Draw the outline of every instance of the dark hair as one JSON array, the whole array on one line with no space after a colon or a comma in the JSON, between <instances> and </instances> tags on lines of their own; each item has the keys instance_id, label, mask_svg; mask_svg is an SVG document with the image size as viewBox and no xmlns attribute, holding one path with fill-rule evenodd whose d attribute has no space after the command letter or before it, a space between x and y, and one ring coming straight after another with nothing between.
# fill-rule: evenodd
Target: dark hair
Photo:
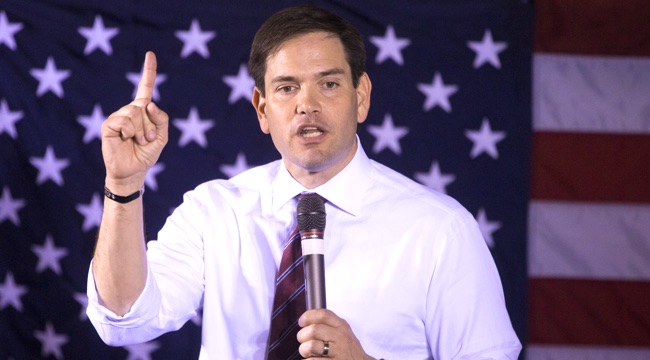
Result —
<instances>
[{"instance_id":1,"label":"dark hair","mask_svg":"<svg viewBox=\"0 0 650 360\"><path fill-rule=\"evenodd\" d=\"M257 32L253 40L248 66L250 73L262 95L265 96L265 86L264 79L268 57L274 54L280 47L286 41L308 33L324 31L338 37L341 41L345 51L346 59L351 69L353 85L356 89L360 77L365 71L365 65L366 55L363 40L358 30L344 19L328 11L314 6L304 5L289 8L279 11L266 20Z\"/></svg>"}]
</instances>

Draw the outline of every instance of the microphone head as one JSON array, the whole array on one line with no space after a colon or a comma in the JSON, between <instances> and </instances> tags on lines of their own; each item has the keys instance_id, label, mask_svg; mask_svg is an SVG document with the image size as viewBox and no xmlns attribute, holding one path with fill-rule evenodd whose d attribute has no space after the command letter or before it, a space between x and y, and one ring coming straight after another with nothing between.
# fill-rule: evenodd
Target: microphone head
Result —
<instances>
[{"instance_id":1,"label":"microphone head","mask_svg":"<svg viewBox=\"0 0 650 360\"><path fill-rule=\"evenodd\" d=\"M298 228L300 232L304 232L312 230L317 230L324 231L326 223L326 216L323 198L317 194L307 194L302 196L298 203L297 212Z\"/></svg>"}]
</instances>

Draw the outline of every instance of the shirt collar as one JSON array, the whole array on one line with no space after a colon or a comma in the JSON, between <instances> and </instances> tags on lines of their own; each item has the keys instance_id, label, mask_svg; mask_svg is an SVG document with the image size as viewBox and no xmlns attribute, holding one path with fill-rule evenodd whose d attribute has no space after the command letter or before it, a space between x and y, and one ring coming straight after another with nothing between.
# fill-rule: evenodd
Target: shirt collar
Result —
<instances>
[{"instance_id":1,"label":"shirt collar","mask_svg":"<svg viewBox=\"0 0 650 360\"><path fill-rule=\"evenodd\" d=\"M357 135L357 150L351 162L340 172L326 183L314 189L309 190L293 178L285 167L284 162L280 159L280 167L276 177L274 178L272 186L273 191L272 200L273 203L272 208L274 212L277 211L285 204L297 195L303 192L312 192L317 193L326 199L329 203L354 216L359 212L366 191L371 185L371 181L370 176L372 165L370 160L363 149Z\"/></svg>"},{"instance_id":2,"label":"shirt collar","mask_svg":"<svg viewBox=\"0 0 650 360\"><path fill-rule=\"evenodd\" d=\"M285 204L293 199L297 195L308 190L304 186L294 179L286 168L283 160L279 160L279 168L276 176L272 181L272 208L273 212L279 211Z\"/></svg>"}]
</instances>

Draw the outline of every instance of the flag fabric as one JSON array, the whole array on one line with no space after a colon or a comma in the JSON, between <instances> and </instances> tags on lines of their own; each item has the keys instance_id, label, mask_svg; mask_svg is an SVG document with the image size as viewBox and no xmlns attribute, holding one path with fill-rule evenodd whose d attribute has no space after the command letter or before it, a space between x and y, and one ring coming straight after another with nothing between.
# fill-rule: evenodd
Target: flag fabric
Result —
<instances>
[{"instance_id":1,"label":"flag fabric","mask_svg":"<svg viewBox=\"0 0 650 360\"><path fill-rule=\"evenodd\" d=\"M530 218L529 223L529 310L527 359L650 359L650 157L650 5L647 1L580 0L543 0L535 2L536 29L533 66L533 127Z\"/></svg>"},{"instance_id":2,"label":"flag fabric","mask_svg":"<svg viewBox=\"0 0 650 360\"><path fill-rule=\"evenodd\" d=\"M153 100L170 115L169 142L158 162L147 174L144 197L146 239L153 239L184 194L202 182L216 178L229 178L244 170L280 158L269 137L261 132L250 100L253 83L246 66L254 32L269 15L296 2L211 2L196 0L170 2L53 0L3 0L0 4L0 359L196 359L201 339L201 318L193 319L180 330L143 344L113 348L102 343L86 316L86 278L101 217L105 174L101 152L100 129L102 121L133 98L146 51L155 50L159 62ZM345 17L362 31L368 52L367 69L373 84L371 109L367 121L359 127L359 138L370 157L429 187L457 198L476 218L501 275L507 305L514 327L523 343L526 338L527 252L526 248L531 132L531 73L533 5L527 1L510 0L426 1L372 3L356 0L314 2Z\"/></svg>"}]
</instances>

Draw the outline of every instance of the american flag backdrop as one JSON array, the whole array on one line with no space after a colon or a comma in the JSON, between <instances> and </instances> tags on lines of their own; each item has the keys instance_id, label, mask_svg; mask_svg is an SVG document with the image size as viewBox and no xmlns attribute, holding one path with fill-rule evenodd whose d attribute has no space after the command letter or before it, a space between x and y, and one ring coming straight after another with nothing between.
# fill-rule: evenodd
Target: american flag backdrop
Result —
<instances>
[{"instance_id":1,"label":"american flag backdrop","mask_svg":"<svg viewBox=\"0 0 650 360\"><path fill-rule=\"evenodd\" d=\"M650 359L650 161L650 8L645 0L537 0L453 0L374 2L354 0L313 2L345 17L360 29L366 42L368 71L374 87L369 117L358 132L368 156L427 186L455 197L475 216L500 272L511 320L531 359ZM250 100L253 83L245 67L255 29L271 14L298 1L257 2L248 0L224 3L196 0L176 1L0 0L0 359L196 359L199 351L201 321L198 317L179 330L144 344L115 348L103 344L85 315L87 273L102 212L104 174L100 138L101 121L132 99L146 50L157 52L158 74L154 99L170 116L170 140L159 161L148 173L144 195L146 239L152 239L188 189L213 178L228 178L252 166L264 164L279 157L269 137L261 133Z\"/></svg>"},{"instance_id":2,"label":"american flag backdrop","mask_svg":"<svg viewBox=\"0 0 650 360\"><path fill-rule=\"evenodd\" d=\"M650 359L650 2L642 0L617 1L611 0L546 0L535 3L536 25L533 66L533 124L528 249L529 284L528 359Z\"/></svg>"}]
</instances>

